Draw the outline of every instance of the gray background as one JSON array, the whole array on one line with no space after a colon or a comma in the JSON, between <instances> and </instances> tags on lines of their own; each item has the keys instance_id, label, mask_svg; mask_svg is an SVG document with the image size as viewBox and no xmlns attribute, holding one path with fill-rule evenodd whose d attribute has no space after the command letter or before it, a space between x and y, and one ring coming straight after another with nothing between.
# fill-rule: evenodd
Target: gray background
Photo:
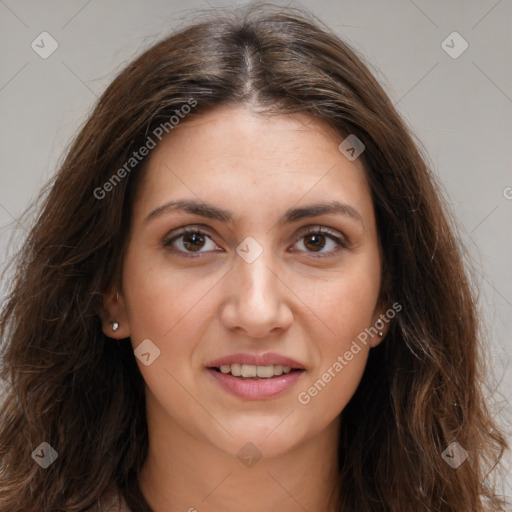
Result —
<instances>
[{"instance_id":1,"label":"gray background","mask_svg":"<svg viewBox=\"0 0 512 512\"><path fill-rule=\"evenodd\" d=\"M301 4L311 10L365 56L368 63L423 146L426 157L443 185L461 229L460 238L469 248L476 267L476 275L480 288L480 300L489 340L486 353L491 369L488 378L494 394L494 413L511 431L512 366L512 343L510 334L512 325L512 175L511 171L512 123L512 2L508 0L453 1L395 0L386 2L375 0L320 0ZM0 0L0 38L1 46L0 93L0 250L3 262L24 236L26 226L18 218L44 183L55 171L68 143L84 121L93 104L118 71L132 58L184 20L193 8L233 6L235 2L188 0L152 1L48 0L44 2ZM48 31L60 46L49 58L43 60L30 46L43 31ZM455 30L469 43L468 49L454 60L440 45ZM512 476L508 476L504 493L512 495Z\"/></svg>"}]
</instances>

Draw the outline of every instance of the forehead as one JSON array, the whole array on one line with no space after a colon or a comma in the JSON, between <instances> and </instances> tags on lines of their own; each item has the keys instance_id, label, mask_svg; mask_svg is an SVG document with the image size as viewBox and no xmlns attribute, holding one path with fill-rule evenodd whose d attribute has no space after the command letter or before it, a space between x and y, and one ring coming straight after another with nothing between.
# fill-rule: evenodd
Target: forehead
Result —
<instances>
[{"instance_id":1,"label":"forehead","mask_svg":"<svg viewBox=\"0 0 512 512\"><path fill-rule=\"evenodd\" d=\"M306 202L321 200L327 193L358 204L371 208L370 192L361 160L350 161L337 149L344 137L327 124L307 114L268 115L255 113L244 107L221 107L183 121L158 143L147 158L147 167L138 196L139 207L145 210L156 203L183 196L203 200L214 197L227 201L235 201L264 206L263 195L270 205L279 210L279 204L296 203L303 197Z\"/></svg>"}]
</instances>

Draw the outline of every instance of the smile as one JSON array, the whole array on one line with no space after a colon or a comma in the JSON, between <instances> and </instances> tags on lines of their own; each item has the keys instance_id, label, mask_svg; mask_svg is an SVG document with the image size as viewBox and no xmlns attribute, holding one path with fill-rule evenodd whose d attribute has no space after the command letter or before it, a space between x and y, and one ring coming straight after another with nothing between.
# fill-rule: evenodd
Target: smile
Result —
<instances>
[{"instance_id":1,"label":"smile","mask_svg":"<svg viewBox=\"0 0 512 512\"><path fill-rule=\"evenodd\" d=\"M277 365L255 366L257 365L239 364L235 363L230 365L222 365L217 369L223 374L230 374L235 377L250 378L272 378L275 376L279 376L283 374L288 374L292 371L290 366Z\"/></svg>"}]
</instances>

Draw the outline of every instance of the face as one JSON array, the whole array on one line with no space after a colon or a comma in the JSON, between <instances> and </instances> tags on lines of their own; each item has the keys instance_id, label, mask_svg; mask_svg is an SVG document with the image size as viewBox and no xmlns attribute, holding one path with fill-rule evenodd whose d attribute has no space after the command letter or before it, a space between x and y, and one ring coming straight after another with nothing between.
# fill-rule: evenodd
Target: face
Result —
<instances>
[{"instance_id":1,"label":"face","mask_svg":"<svg viewBox=\"0 0 512 512\"><path fill-rule=\"evenodd\" d=\"M108 319L121 325L114 334L106 321L105 334L118 338L130 336L139 367L146 384L148 421L165 426L169 432L187 432L196 439L234 455L248 441L268 456L280 454L335 427L338 416L357 389L370 349L382 339L379 335L368 337L368 343L354 343L365 329L374 325L384 310L378 303L381 279L381 261L372 200L360 159L349 161L337 147L344 138L307 114L270 116L253 113L242 107L223 107L180 124L150 153L146 172L137 192L129 241L123 267L122 290L105 298ZM330 212L327 207L335 203L339 206Z\"/></svg>"}]
</instances>

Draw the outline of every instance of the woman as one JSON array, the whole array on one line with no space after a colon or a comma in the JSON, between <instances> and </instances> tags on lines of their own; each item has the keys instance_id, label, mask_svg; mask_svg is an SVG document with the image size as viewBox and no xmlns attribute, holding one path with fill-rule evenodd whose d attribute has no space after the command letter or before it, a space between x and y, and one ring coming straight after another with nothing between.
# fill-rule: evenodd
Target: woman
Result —
<instances>
[{"instance_id":1,"label":"woman","mask_svg":"<svg viewBox=\"0 0 512 512\"><path fill-rule=\"evenodd\" d=\"M492 420L483 398L475 301L441 195L409 132L378 83L353 50L313 18L296 10L256 4L237 14L212 16L159 42L126 67L103 94L49 189L39 216L19 256L11 292L2 313L3 375L7 385L0 423L0 508L4 511L110 510L110 506L133 511L224 510L271 511L503 511L487 469L497 463L507 445Z\"/></svg>"}]
</instances>

